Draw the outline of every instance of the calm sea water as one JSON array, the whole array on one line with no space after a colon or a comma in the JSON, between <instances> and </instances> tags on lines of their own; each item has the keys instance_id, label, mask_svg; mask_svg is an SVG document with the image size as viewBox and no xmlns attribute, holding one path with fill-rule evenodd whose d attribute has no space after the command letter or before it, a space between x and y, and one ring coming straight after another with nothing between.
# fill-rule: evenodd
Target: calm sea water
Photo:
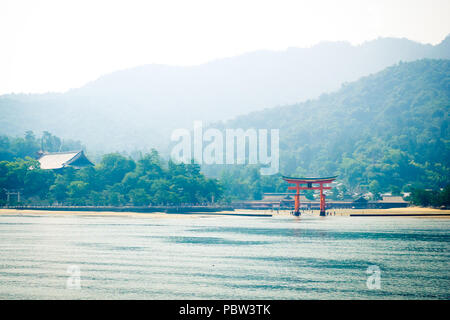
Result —
<instances>
[{"instance_id":1,"label":"calm sea water","mask_svg":"<svg viewBox=\"0 0 450 320\"><path fill-rule=\"evenodd\" d=\"M20 216L6 215L0 216L0 299L388 299L450 299L450 219L327 217L305 216L298 218L292 216L274 217L190 217L185 218L115 217L49 214L35 215L25 214ZM374 264L380 268L380 289L368 289L366 269ZM80 270L80 289L76 289L76 274L67 271Z\"/></svg>"}]
</instances>

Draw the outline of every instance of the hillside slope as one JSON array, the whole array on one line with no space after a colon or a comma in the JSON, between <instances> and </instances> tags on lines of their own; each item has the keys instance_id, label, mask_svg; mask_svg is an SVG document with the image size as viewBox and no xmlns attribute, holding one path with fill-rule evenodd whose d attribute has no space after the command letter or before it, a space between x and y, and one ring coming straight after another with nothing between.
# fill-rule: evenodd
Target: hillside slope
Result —
<instances>
[{"instance_id":1,"label":"hillside slope","mask_svg":"<svg viewBox=\"0 0 450 320\"><path fill-rule=\"evenodd\" d=\"M318 99L288 106L279 107L249 114L227 122L223 127L246 128L280 128L280 160L282 173L291 175L326 176L339 174L341 181L352 187L368 186L375 191L379 189L402 188L410 184L423 187L443 187L450 183L450 60L433 60L426 59L413 62L401 63L342 87L339 91L331 94L324 94Z\"/></svg>"}]
</instances>

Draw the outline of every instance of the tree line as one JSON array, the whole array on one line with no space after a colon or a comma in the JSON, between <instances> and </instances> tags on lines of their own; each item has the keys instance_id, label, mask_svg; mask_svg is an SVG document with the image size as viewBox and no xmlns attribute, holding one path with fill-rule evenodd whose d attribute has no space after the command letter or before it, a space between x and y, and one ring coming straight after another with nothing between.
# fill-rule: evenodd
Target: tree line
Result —
<instances>
[{"instance_id":1,"label":"tree line","mask_svg":"<svg viewBox=\"0 0 450 320\"><path fill-rule=\"evenodd\" d=\"M419 206L426 207L432 207L439 208L443 207L448 208L450 207L450 185L441 190L419 189L413 189L409 198L412 204Z\"/></svg>"},{"instance_id":2,"label":"tree line","mask_svg":"<svg viewBox=\"0 0 450 320\"><path fill-rule=\"evenodd\" d=\"M94 166L76 170L70 167L55 171L40 169L36 157L38 150L51 151L63 149L56 143L49 144L45 141L63 141L46 131L39 139L31 132L27 132L24 137L16 137L0 136L0 205L6 205L7 191L21 191L21 204L46 205L58 204L65 205L134 205L138 206L159 205L199 204L215 202L226 203L237 200L261 200L264 193L277 192L283 193L287 191L287 185L281 178L281 174L266 176L261 175L258 165L233 165L220 168L208 166L201 168L196 164L177 164L170 160L165 160L155 149L137 159L118 153L103 154L100 162ZM450 205L450 187L427 189L411 185L402 189L410 192L409 199L413 205L438 207ZM345 183L339 183L327 197L331 200L346 200L354 196ZM372 182L370 190L374 192L374 200L378 199L382 188L377 182ZM77 141L64 142L67 148L78 149L83 146ZM400 195L401 188L391 190L394 195ZM313 194L310 190L304 196L313 200ZM10 200L13 204L17 197L12 196Z\"/></svg>"},{"instance_id":3,"label":"tree line","mask_svg":"<svg viewBox=\"0 0 450 320\"><path fill-rule=\"evenodd\" d=\"M221 184L215 179L208 178L200 172L200 167L196 164L178 164L171 161L164 161L155 149L136 160L118 153L105 154L97 165L76 170L70 166L59 170L43 170L35 157L36 152L44 145L42 138L36 138L32 132L27 132L24 138L0 137L0 204L6 204L6 192L12 190L21 192L23 204L33 204L50 205L54 204L69 205L134 205L138 206L159 205L200 204L220 201L223 193ZM59 141L51 135L44 134L45 141Z\"/></svg>"}]
</instances>

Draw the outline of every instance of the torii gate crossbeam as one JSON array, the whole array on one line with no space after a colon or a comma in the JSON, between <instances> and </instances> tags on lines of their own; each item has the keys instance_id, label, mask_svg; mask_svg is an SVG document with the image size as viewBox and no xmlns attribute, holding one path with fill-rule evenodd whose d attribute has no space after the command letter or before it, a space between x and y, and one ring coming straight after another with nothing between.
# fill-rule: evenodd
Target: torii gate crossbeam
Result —
<instances>
[{"instance_id":1,"label":"torii gate crossbeam","mask_svg":"<svg viewBox=\"0 0 450 320\"><path fill-rule=\"evenodd\" d=\"M300 190L320 190L320 215L325 217L326 211L326 207L325 196L323 190L330 190L331 187L323 185L333 182L337 177L337 176L321 178L298 178L282 176L283 180L291 184L293 184L296 186L289 186L287 190L295 190L296 192L294 196L294 214L299 217L300 213ZM306 187L300 186L306 184ZM317 185L319 186L313 186L313 184Z\"/></svg>"}]
</instances>

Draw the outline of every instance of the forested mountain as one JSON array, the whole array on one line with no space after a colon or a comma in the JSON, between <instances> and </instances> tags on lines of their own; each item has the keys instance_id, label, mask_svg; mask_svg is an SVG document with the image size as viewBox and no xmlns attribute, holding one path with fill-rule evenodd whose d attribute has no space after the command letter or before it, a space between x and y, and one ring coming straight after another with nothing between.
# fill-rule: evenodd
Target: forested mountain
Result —
<instances>
[{"instance_id":1,"label":"forested mountain","mask_svg":"<svg viewBox=\"0 0 450 320\"><path fill-rule=\"evenodd\" d=\"M287 106L278 107L248 114L227 122L223 126L227 128L280 128L280 157L281 173L296 176L327 176L338 174L340 179L346 186L355 190L369 189L374 192L387 191L399 191L404 188L412 187L429 188L442 188L450 183L450 125L449 121L450 101L450 60L436 60L424 59L418 61L394 65L376 74L365 77L355 82L343 85L339 91L329 94L323 94L317 99ZM243 184L252 186L258 179L251 179ZM240 179L248 179L246 174L233 174Z\"/></svg>"},{"instance_id":2,"label":"forested mountain","mask_svg":"<svg viewBox=\"0 0 450 320\"><path fill-rule=\"evenodd\" d=\"M439 58L450 59L450 36L436 46L420 44L406 39L379 39L355 46L345 42L324 42L310 48L292 48L282 51L259 51L191 67L148 65L112 73L104 76L80 88L63 93L33 94L16 94L0 96L0 134L21 136L30 129L39 134L43 131L48 131L62 138L83 141L88 150L101 151L143 150L155 147L167 155L167 143L174 128L192 128L192 120L217 121L269 107L303 101L338 89L342 83L356 80L361 77L381 70L400 61L409 61L425 58Z\"/></svg>"}]
</instances>

